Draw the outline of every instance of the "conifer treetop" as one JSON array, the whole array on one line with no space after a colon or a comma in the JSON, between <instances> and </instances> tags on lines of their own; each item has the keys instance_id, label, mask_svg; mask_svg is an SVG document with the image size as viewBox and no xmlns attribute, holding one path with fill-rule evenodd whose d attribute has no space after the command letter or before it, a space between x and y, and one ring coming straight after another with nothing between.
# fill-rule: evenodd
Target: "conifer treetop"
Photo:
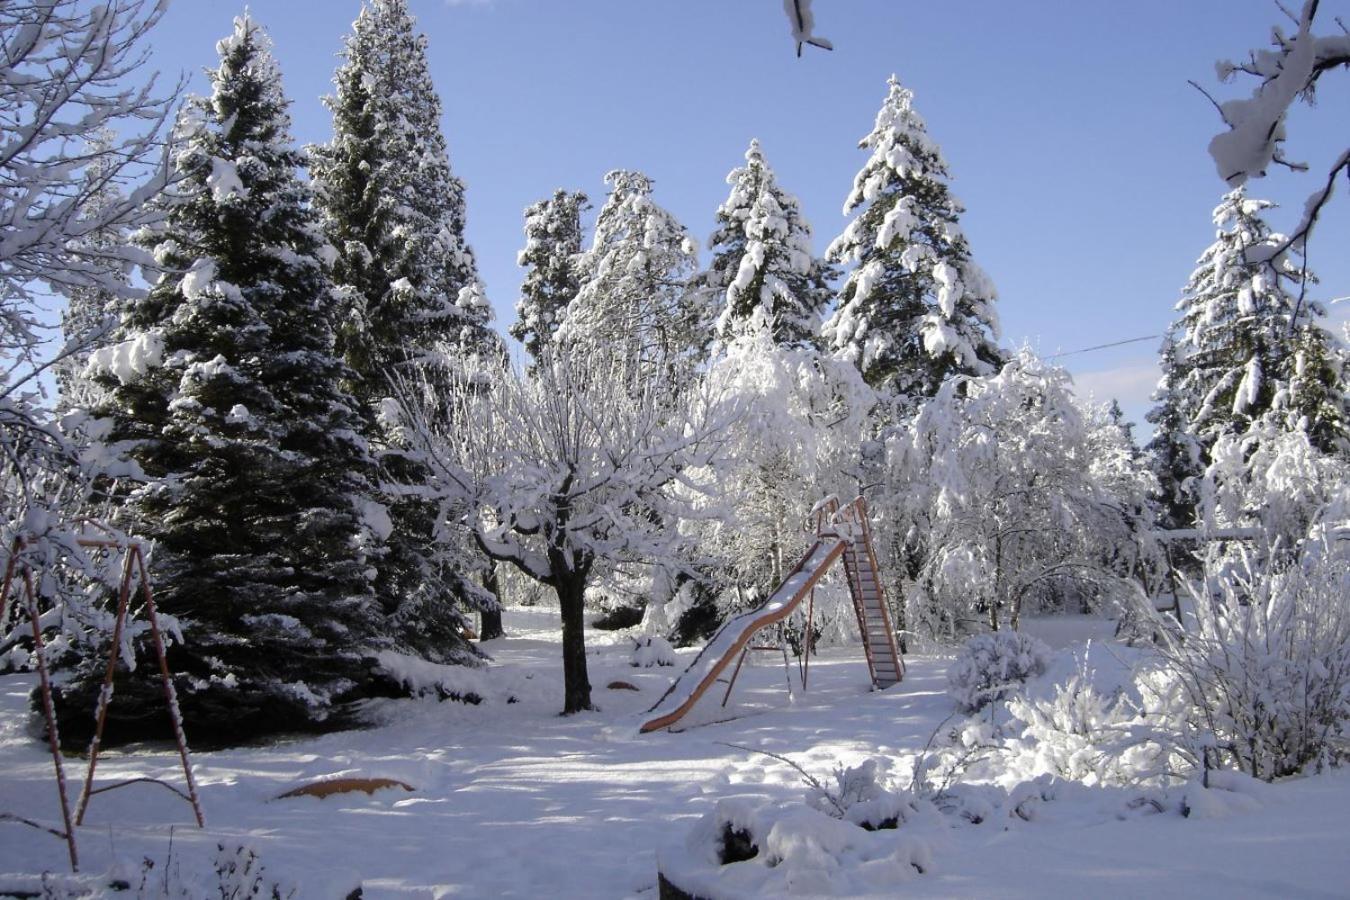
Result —
<instances>
[{"instance_id":1,"label":"conifer treetop","mask_svg":"<svg viewBox=\"0 0 1350 900\"><path fill-rule=\"evenodd\" d=\"M716 212L717 227L708 241L714 256L710 269L699 278L701 291L712 295L708 302L723 306L714 326L719 339L726 343L743 331L770 328L776 341L796 346L817 345L822 311L830 300L829 269L812 254L810 225L802 214L798 199L780 187L757 138L753 140L745 154L745 165L732 170L726 179L732 190Z\"/></svg>"},{"instance_id":2,"label":"conifer treetop","mask_svg":"<svg viewBox=\"0 0 1350 900\"><path fill-rule=\"evenodd\" d=\"M947 188L948 166L913 105L913 95L893 76L873 129L858 145L872 153L855 178L843 211L856 217L826 251L828 261L854 266L841 292L840 303L823 330L827 342L838 355L857 364L872 386L886 385L895 395L913 399L931 396L950 374L985 375L1000 368L1004 356L996 344L999 334L995 287L973 258L958 220L964 209Z\"/></svg>"},{"instance_id":3,"label":"conifer treetop","mask_svg":"<svg viewBox=\"0 0 1350 900\"><path fill-rule=\"evenodd\" d=\"M697 246L682 224L652 199L653 182L645 173L629 170L613 170L604 177L612 189L597 218L592 244L580 259L581 289L566 310L555 339L572 344L606 344L633 363L637 372L650 360L687 359L702 352L708 342L709 318L698 308L687 285L695 267Z\"/></svg>"},{"instance_id":4,"label":"conifer treetop","mask_svg":"<svg viewBox=\"0 0 1350 900\"><path fill-rule=\"evenodd\" d=\"M558 189L552 197L532 204L525 210L524 232L527 243L517 256L517 264L527 269L516 306L517 322L511 326L510 334L522 342L532 358L539 359L545 347L551 342L567 306L575 297L580 287L578 265L582 247L581 212L589 207L589 198L583 193Z\"/></svg>"},{"instance_id":5,"label":"conifer treetop","mask_svg":"<svg viewBox=\"0 0 1350 900\"><path fill-rule=\"evenodd\" d=\"M373 396L384 396L383 372L444 344L463 344L463 328L487 329L479 308L459 302L462 291L477 279L476 261L465 239L464 184L452 173L441 121L441 102L429 73L425 37L417 32L406 0L366 0L343 46L343 62L334 75L335 92L323 101L334 114L334 137L328 145L313 148L315 180L327 236L336 250L335 278L343 290L346 308L338 344Z\"/></svg>"}]
</instances>

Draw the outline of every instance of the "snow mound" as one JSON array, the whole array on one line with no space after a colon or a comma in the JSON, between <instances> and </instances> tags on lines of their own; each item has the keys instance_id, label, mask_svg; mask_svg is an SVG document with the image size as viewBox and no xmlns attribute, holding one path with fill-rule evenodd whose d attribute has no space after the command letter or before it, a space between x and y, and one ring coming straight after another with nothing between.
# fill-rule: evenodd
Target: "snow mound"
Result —
<instances>
[{"instance_id":1,"label":"snow mound","mask_svg":"<svg viewBox=\"0 0 1350 900\"><path fill-rule=\"evenodd\" d=\"M658 636L646 636L639 638L634 638L634 647L630 657L630 665L637 668L667 667L675 665L677 660L674 648L665 638Z\"/></svg>"},{"instance_id":2,"label":"snow mound","mask_svg":"<svg viewBox=\"0 0 1350 900\"><path fill-rule=\"evenodd\" d=\"M932 870L932 848L927 836L894 829L872 831L800 803L778 807L741 798L725 798L696 824L684 841L658 852L658 867L663 878L692 895L714 897L780 897L794 895L849 897L893 894L899 884Z\"/></svg>"}]
</instances>

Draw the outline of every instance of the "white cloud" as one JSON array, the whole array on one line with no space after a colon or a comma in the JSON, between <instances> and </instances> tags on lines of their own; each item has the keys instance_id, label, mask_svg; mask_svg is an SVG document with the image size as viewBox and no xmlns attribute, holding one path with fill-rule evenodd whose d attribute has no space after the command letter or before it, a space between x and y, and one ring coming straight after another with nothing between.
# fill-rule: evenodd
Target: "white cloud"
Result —
<instances>
[{"instance_id":1,"label":"white cloud","mask_svg":"<svg viewBox=\"0 0 1350 900\"><path fill-rule=\"evenodd\" d=\"M1096 371L1075 373L1073 377L1077 392L1085 397L1090 395L1100 402L1116 399L1124 406L1148 405L1150 396L1155 389L1161 374L1156 357L1145 360L1137 360L1109 369Z\"/></svg>"},{"instance_id":2,"label":"white cloud","mask_svg":"<svg viewBox=\"0 0 1350 900\"><path fill-rule=\"evenodd\" d=\"M1126 419L1134 423L1136 439L1144 443L1151 437L1152 427L1144 421L1144 415L1154 406L1150 398L1156 387L1161 374L1157 358L1142 358L1108 369L1073 374L1075 389L1080 397L1102 403L1115 399L1119 402Z\"/></svg>"}]
</instances>

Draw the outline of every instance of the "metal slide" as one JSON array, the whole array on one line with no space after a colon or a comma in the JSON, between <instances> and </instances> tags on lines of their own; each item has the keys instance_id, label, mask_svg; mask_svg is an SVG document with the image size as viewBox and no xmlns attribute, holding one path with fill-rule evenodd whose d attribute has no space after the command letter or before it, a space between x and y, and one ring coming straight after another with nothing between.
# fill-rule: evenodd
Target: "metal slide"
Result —
<instances>
[{"instance_id":1,"label":"metal slide","mask_svg":"<svg viewBox=\"0 0 1350 900\"><path fill-rule=\"evenodd\" d=\"M679 721L717 680L720 674L742 653L755 633L791 615L838 559L842 557L873 683L879 690L901 681L904 667L898 651L871 542L865 502L861 496L843 508L833 498L823 503L817 539L782 583L759 608L728 620L649 711L649 718L641 727L642 733L667 728Z\"/></svg>"}]
</instances>

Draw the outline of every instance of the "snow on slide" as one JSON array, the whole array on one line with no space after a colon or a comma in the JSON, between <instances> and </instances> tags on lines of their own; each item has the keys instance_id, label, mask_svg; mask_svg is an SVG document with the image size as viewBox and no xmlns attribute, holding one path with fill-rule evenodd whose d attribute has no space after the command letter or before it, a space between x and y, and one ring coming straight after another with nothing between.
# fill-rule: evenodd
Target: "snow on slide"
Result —
<instances>
[{"instance_id":1,"label":"snow on slide","mask_svg":"<svg viewBox=\"0 0 1350 900\"><path fill-rule=\"evenodd\" d=\"M640 729L645 732L667 727L682 718L743 648L755 632L788 616L823 576L844 551L847 541L837 536L828 536L817 541L787 578L759 608L728 620L698 654L693 661L649 711L647 720Z\"/></svg>"}]
</instances>

